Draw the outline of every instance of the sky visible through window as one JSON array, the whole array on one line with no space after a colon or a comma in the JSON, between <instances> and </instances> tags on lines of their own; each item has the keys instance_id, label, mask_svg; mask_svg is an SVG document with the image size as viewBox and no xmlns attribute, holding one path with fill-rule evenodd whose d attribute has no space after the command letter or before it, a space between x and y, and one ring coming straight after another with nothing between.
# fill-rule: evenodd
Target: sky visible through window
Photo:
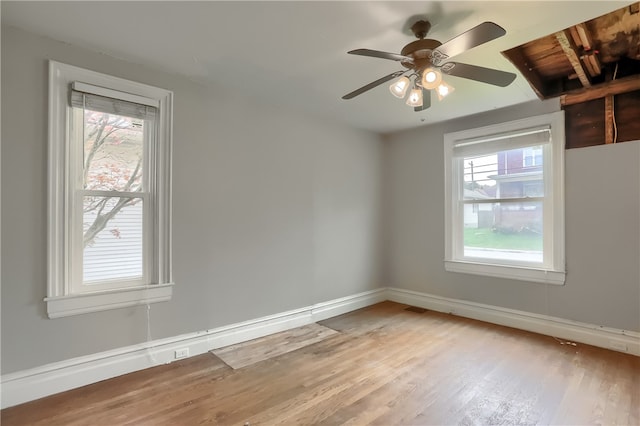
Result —
<instances>
[{"instance_id":1,"label":"sky visible through window","mask_svg":"<svg viewBox=\"0 0 640 426\"><path fill-rule=\"evenodd\" d=\"M487 185L493 186L497 183L490 176L496 175L498 163L496 154L482 156L469 158L464 158L464 181L469 183L474 182L480 186Z\"/></svg>"}]
</instances>

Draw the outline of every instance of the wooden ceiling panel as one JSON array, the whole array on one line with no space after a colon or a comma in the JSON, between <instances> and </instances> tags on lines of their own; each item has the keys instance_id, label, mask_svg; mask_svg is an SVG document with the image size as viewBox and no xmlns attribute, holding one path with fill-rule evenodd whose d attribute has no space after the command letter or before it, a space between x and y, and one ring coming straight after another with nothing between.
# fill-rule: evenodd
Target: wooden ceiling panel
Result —
<instances>
[{"instance_id":1,"label":"wooden ceiling panel","mask_svg":"<svg viewBox=\"0 0 640 426\"><path fill-rule=\"evenodd\" d=\"M524 55L531 61L532 67L539 75L542 79L553 79L568 75L574 70L569 61L563 53L563 50L558 41L554 36L548 36L538 40L534 43L528 43L521 47Z\"/></svg>"},{"instance_id":2,"label":"wooden ceiling panel","mask_svg":"<svg viewBox=\"0 0 640 426\"><path fill-rule=\"evenodd\" d=\"M584 23L579 23L562 31L549 35L502 52L520 71L541 99L546 99L563 95L577 90L595 88L616 78L640 75L640 2L638 2Z\"/></svg>"}]
</instances>

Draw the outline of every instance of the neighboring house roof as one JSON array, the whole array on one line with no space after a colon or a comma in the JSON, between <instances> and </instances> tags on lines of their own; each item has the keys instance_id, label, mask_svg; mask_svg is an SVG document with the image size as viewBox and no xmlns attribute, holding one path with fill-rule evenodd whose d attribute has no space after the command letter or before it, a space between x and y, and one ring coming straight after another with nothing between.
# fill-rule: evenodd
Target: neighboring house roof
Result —
<instances>
[{"instance_id":1,"label":"neighboring house roof","mask_svg":"<svg viewBox=\"0 0 640 426\"><path fill-rule=\"evenodd\" d=\"M489 199L493 198L484 193L479 191L480 190L472 190L464 188L464 198L467 199Z\"/></svg>"}]
</instances>

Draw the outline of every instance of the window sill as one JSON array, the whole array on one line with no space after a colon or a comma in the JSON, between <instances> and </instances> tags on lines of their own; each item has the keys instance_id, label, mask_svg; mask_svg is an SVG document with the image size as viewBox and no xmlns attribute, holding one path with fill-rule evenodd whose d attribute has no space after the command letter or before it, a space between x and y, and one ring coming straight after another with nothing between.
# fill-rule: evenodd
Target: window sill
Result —
<instances>
[{"instance_id":1,"label":"window sill","mask_svg":"<svg viewBox=\"0 0 640 426\"><path fill-rule=\"evenodd\" d=\"M57 318L120 308L162 302L170 300L172 296L173 283L168 284L154 285L134 288L113 290L101 292L78 294L45 298L49 318Z\"/></svg>"},{"instance_id":2,"label":"window sill","mask_svg":"<svg viewBox=\"0 0 640 426\"><path fill-rule=\"evenodd\" d=\"M454 272L495 277L558 285L564 285L566 273L563 271L549 270L518 266L510 266L480 263L464 261L455 261L447 260L445 263L445 271Z\"/></svg>"}]
</instances>

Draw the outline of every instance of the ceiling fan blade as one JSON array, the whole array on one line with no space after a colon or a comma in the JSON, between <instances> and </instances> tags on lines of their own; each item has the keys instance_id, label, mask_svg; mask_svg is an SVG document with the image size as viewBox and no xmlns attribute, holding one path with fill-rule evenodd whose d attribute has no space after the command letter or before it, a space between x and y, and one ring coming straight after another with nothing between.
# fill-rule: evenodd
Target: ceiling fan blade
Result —
<instances>
[{"instance_id":1,"label":"ceiling fan blade","mask_svg":"<svg viewBox=\"0 0 640 426\"><path fill-rule=\"evenodd\" d=\"M505 87L512 83L516 77L516 74L508 72L462 63L447 62L441 69L443 73L454 76L473 80L502 87Z\"/></svg>"},{"instance_id":2,"label":"ceiling fan blade","mask_svg":"<svg viewBox=\"0 0 640 426\"><path fill-rule=\"evenodd\" d=\"M438 65L448 58L452 57L480 45L505 35L506 31L498 25L492 22L483 22L477 26L463 33L444 43L433 51L432 63Z\"/></svg>"},{"instance_id":3,"label":"ceiling fan blade","mask_svg":"<svg viewBox=\"0 0 640 426\"><path fill-rule=\"evenodd\" d=\"M393 79L400 76L407 71L401 70L402 71L397 71L381 78L366 85L358 89L343 96L342 99L348 100L353 98L383 83Z\"/></svg>"},{"instance_id":4,"label":"ceiling fan blade","mask_svg":"<svg viewBox=\"0 0 640 426\"><path fill-rule=\"evenodd\" d=\"M413 62L413 58L399 54L380 51L368 49L358 49L347 52L349 54L364 56L386 59L398 61L406 61Z\"/></svg>"},{"instance_id":5,"label":"ceiling fan blade","mask_svg":"<svg viewBox=\"0 0 640 426\"><path fill-rule=\"evenodd\" d=\"M431 91L423 88L422 90L423 98L423 105L419 107L414 107L414 112L419 112L428 109L431 105Z\"/></svg>"}]
</instances>

